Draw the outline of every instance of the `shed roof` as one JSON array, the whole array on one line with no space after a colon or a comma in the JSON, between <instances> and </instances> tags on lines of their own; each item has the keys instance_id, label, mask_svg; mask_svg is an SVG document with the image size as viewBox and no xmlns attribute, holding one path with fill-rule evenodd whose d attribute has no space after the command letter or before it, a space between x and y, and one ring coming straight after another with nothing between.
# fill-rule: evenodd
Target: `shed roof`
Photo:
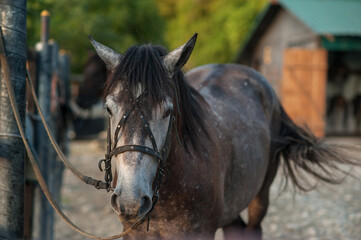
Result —
<instances>
[{"instance_id":1,"label":"shed roof","mask_svg":"<svg viewBox=\"0 0 361 240\"><path fill-rule=\"evenodd\" d=\"M361 36L361 0L284 0L279 0L279 2L284 8L288 10L308 26L315 32L322 35L326 35L328 34L336 36Z\"/></svg>"},{"instance_id":2,"label":"shed roof","mask_svg":"<svg viewBox=\"0 0 361 240\"><path fill-rule=\"evenodd\" d=\"M361 0L271 0L270 2L263 12L257 18L253 29L248 36L241 49L236 57L235 61L239 62L243 57L247 55L256 44L257 40L266 30L271 23L272 19L277 15L281 7L292 14L317 34L321 35L332 35L336 37L361 37Z\"/></svg>"}]
</instances>

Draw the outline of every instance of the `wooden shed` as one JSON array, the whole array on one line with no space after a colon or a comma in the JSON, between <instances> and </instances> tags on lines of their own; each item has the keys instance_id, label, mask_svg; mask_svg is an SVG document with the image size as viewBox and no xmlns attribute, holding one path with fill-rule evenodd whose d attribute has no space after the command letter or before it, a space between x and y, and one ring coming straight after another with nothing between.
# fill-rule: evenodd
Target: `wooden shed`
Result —
<instances>
[{"instance_id":1,"label":"wooden shed","mask_svg":"<svg viewBox=\"0 0 361 240\"><path fill-rule=\"evenodd\" d=\"M270 1L267 7L258 18L255 26L236 58L236 62L251 66L260 72L267 78L274 88L286 110L293 120L299 124L306 125L318 136L329 135L361 135L361 0L279 0L277 1Z\"/></svg>"}]
</instances>

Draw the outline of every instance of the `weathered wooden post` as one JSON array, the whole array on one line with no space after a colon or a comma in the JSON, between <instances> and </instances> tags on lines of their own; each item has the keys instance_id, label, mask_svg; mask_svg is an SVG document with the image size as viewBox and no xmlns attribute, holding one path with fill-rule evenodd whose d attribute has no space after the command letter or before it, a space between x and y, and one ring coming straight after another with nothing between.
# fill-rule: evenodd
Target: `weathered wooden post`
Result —
<instances>
[{"instance_id":1,"label":"weathered wooden post","mask_svg":"<svg viewBox=\"0 0 361 240\"><path fill-rule=\"evenodd\" d=\"M57 91L58 89L58 53L59 49L58 44L52 39L48 41L49 48L51 73L50 86L50 97L48 100L50 103L48 122L50 127L57 142L59 143L58 134L60 130L56 127L59 120L58 95ZM51 146L48 150L47 165L47 181L49 189L54 195L56 200L58 201L60 200L56 198L58 195L56 191L57 182L58 180L56 174L56 161L57 155L54 149ZM46 239L53 239L54 213L54 211L48 203L47 215L48 231Z\"/></svg>"},{"instance_id":2,"label":"weathered wooden post","mask_svg":"<svg viewBox=\"0 0 361 240\"><path fill-rule=\"evenodd\" d=\"M14 117L11 107L4 78L2 66L1 68L0 79L0 239L20 239L23 237L24 213L24 169L25 151ZM10 70L11 79L16 96L17 105L18 105L23 125L25 125L25 82L26 50L27 46L26 41L26 0L2 0L0 3L0 24L2 27L6 47L7 59Z\"/></svg>"},{"instance_id":3,"label":"weathered wooden post","mask_svg":"<svg viewBox=\"0 0 361 240\"><path fill-rule=\"evenodd\" d=\"M41 14L41 43L37 45L37 50L39 53L39 60L38 93L39 104L47 121L49 120L50 113L51 81L52 68L51 63L51 51L48 43L49 37L49 28L50 16L49 12L44 10ZM49 176L48 172L49 164L49 154L50 144L48 140L46 132L41 122L38 122L36 126L35 147L39 156L39 164L45 180L49 183ZM53 230L52 219L53 212L50 205L44 195L40 193L39 229L39 235L40 239L53 239Z\"/></svg>"},{"instance_id":4,"label":"weathered wooden post","mask_svg":"<svg viewBox=\"0 0 361 240\"><path fill-rule=\"evenodd\" d=\"M57 140L61 147L63 152L67 155L68 151L68 145L69 141L67 133L67 127L69 110L70 90L70 82L69 78L70 74L70 61L69 57L64 50L60 50L58 56L58 62L57 66L58 68L57 73L58 81L58 85L60 89L59 94L59 109L57 117L58 129L58 133ZM56 179L54 189L54 196L56 200L60 202L60 193L63 176L64 165L58 158L55 164L55 173L54 175Z\"/></svg>"}]
</instances>

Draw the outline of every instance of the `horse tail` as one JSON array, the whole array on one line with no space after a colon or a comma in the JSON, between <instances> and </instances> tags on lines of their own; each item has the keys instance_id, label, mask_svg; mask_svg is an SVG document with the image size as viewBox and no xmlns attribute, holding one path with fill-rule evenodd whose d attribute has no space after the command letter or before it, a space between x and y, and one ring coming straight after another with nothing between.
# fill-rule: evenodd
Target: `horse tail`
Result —
<instances>
[{"instance_id":1,"label":"horse tail","mask_svg":"<svg viewBox=\"0 0 361 240\"><path fill-rule=\"evenodd\" d=\"M289 117L281 106L281 125L279 133L275 140L276 146L276 157L283 162L283 169L285 176L285 187L287 187L289 178L297 188L303 191L308 191L314 188L319 180L327 183L336 184L341 183L349 174L349 170L342 165L352 165L361 166L361 160L354 158L361 149L354 145L346 145L337 144L326 139L316 137L306 128L302 128L296 125Z\"/></svg>"}]
</instances>

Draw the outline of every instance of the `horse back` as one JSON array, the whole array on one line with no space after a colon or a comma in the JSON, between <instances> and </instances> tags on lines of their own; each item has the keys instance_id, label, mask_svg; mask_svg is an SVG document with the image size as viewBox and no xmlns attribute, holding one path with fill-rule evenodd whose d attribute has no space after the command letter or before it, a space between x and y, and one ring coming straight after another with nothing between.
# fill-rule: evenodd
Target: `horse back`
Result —
<instances>
[{"instance_id":1,"label":"horse back","mask_svg":"<svg viewBox=\"0 0 361 240\"><path fill-rule=\"evenodd\" d=\"M240 105L247 105L249 100L257 103L257 107L265 114L268 120L272 117L273 110L279 106L277 98L269 83L263 76L253 69L239 64L210 64L195 68L187 73L187 77L189 84L201 93L206 99L209 96L223 101L226 99L238 100Z\"/></svg>"},{"instance_id":2,"label":"horse back","mask_svg":"<svg viewBox=\"0 0 361 240\"><path fill-rule=\"evenodd\" d=\"M207 109L206 116L210 133L213 139L214 148L212 155L212 165L220 169L218 178L223 212L219 225L223 225L234 219L240 211L247 207L252 199L256 196L262 185L266 174L270 157L272 124L272 119L279 106L277 98L268 82L257 72L247 67L234 64L213 64L203 66L190 71L187 76L189 82L201 95L204 99L204 109Z\"/></svg>"}]
</instances>

